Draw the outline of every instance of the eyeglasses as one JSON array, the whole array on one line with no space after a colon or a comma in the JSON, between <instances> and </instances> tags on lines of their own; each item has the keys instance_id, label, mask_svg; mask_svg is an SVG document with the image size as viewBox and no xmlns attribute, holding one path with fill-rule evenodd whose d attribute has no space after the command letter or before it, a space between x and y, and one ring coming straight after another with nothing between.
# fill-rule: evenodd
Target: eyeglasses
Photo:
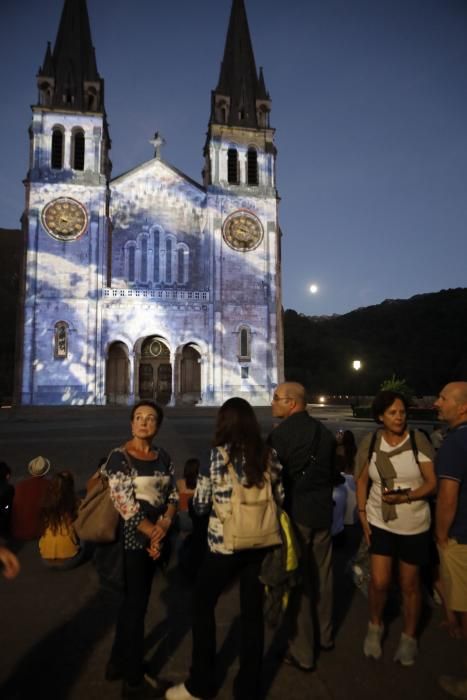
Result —
<instances>
[{"instance_id":1,"label":"eyeglasses","mask_svg":"<svg viewBox=\"0 0 467 700\"><path fill-rule=\"evenodd\" d=\"M290 398L288 397L281 397L275 394L273 396L273 401L290 400Z\"/></svg>"}]
</instances>

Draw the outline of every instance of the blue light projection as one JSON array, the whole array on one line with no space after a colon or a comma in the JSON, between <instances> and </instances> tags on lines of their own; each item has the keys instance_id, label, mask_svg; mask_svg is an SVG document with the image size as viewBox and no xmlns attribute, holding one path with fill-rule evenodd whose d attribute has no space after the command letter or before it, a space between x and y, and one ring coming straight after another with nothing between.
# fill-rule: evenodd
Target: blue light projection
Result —
<instances>
[{"instance_id":1,"label":"blue light projection","mask_svg":"<svg viewBox=\"0 0 467 700\"><path fill-rule=\"evenodd\" d=\"M141 397L152 397L168 403L220 404L233 395L243 396L255 404L268 404L274 387L282 380L283 349L282 344L280 250L273 133L265 121L258 130L210 122L205 152L204 186L194 181L160 158L161 136L151 141L157 149L154 158L111 180L105 114L73 110L73 100L64 107L33 106L30 164L26 185L25 233L27 241L21 369L21 400L23 404L128 404ZM235 173L229 165L229 153L235 152ZM267 107L257 100L257 109Z\"/></svg>"},{"instance_id":2,"label":"blue light projection","mask_svg":"<svg viewBox=\"0 0 467 700\"><path fill-rule=\"evenodd\" d=\"M206 190L157 158L112 181L109 186L77 184L74 174L64 172L62 182L30 184L30 197L22 385L22 402L36 404L104 404L109 402L130 403L141 394L141 365L146 362L155 369L154 391L157 397L158 358L142 358L141 348L146 338L159 338L169 348L170 380L169 403L189 401L216 406L232 395L243 395L255 404L268 404L273 387L280 381L277 338L278 318L278 230L275 198L255 196L246 186L238 194L216 186ZM129 281L124 247L147 233L147 268L154 270L154 232L171 237L189 251L187 281L168 284L150 272L145 283ZM43 230L40 216L47 201L71 192L90 212L90 229L76 241L56 241ZM228 215L240 209L248 209L259 218L265 232L258 249L245 253L233 250L223 241L222 225ZM54 331L57 320L68 324L68 356L54 358ZM241 358L239 346L241 327L249 329L251 340L251 358ZM188 356L199 365L199 378L186 378ZM110 385L113 381L123 387L123 392ZM36 157L44 162L44 152L38 151ZM110 202L107 220L106 211L107 196ZM118 368L112 377L112 362ZM159 271L165 266L161 256Z\"/></svg>"}]
</instances>

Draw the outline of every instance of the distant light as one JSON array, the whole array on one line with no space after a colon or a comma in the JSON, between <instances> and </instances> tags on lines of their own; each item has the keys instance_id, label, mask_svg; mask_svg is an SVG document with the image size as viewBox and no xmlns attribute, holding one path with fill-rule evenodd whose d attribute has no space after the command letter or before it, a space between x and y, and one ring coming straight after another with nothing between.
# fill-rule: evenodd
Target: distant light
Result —
<instances>
[{"instance_id":1,"label":"distant light","mask_svg":"<svg viewBox=\"0 0 467 700\"><path fill-rule=\"evenodd\" d=\"M326 399L325 398L324 396L320 396L319 398L319 402L320 404L324 404Z\"/></svg>"},{"instance_id":2,"label":"distant light","mask_svg":"<svg viewBox=\"0 0 467 700\"><path fill-rule=\"evenodd\" d=\"M317 285L315 284L311 284L309 288L309 290L311 294L315 294L317 293L319 289Z\"/></svg>"},{"instance_id":3,"label":"distant light","mask_svg":"<svg viewBox=\"0 0 467 700\"><path fill-rule=\"evenodd\" d=\"M362 362L359 360L355 360L352 362L352 366L355 371L359 371L362 367Z\"/></svg>"}]
</instances>

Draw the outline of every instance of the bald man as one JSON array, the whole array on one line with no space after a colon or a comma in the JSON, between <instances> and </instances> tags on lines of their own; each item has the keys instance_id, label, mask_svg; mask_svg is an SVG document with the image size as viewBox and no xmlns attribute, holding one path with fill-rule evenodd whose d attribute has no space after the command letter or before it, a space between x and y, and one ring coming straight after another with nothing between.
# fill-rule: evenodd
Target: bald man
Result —
<instances>
[{"instance_id":1,"label":"bald man","mask_svg":"<svg viewBox=\"0 0 467 700\"><path fill-rule=\"evenodd\" d=\"M285 507L293 522L302 551L302 585L295 590L289 609L290 630L287 650L284 657L285 662L303 671L310 671L314 668L316 647L326 650L333 649L332 612L333 605L332 554L331 526L332 518L332 493L334 473L335 447L334 437L322 424L307 413L304 386L294 382L286 382L277 387L272 400L272 415L282 420L269 437L269 442L276 451L283 466L284 484L286 494ZM315 624L319 630L319 639L315 640Z\"/></svg>"},{"instance_id":2,"label":"bald man","mask_svg":"<svg viewBox=\"0 0 467 700\"><path fill-rule=\"evenodd\" d=\"M455 611L460 618L463 637L467 640L467 382L452 382L444 387L434 405L438 408L439 418L448 424L449 430L437 454L435 463L438 480L438 488L436 508L436 538L440 560L440 571L446 594L446 603L448 608ZM439 680L441 687L447 692L457 698L467 698L467 678L459 679L443 675Z\"/></svg>"}]
</instances>

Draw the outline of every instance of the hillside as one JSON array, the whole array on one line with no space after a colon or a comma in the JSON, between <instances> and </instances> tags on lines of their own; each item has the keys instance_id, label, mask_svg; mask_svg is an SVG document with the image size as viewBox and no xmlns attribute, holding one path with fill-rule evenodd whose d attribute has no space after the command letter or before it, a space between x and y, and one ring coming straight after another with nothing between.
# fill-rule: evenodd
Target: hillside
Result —
<instances>
[{"instance_id":1,"label":"hillside","mask_svg":"<svg viewBox=\"0 0 467 700\"><path fill-rule=\"evenodd\" d=\"M286 378L304 382L313 392L374 394L383 380L395 374L408 382L418 394L436 394L442 385L453 379L467 379L467 289L459 288L415 296L407 300L388 300L378 305L358 309L344 315L329 317L308 317L289 309L284 313ZM363 368L358 374L351 368L354 359L362 360Z\"/></svg>"}]
</instances>

